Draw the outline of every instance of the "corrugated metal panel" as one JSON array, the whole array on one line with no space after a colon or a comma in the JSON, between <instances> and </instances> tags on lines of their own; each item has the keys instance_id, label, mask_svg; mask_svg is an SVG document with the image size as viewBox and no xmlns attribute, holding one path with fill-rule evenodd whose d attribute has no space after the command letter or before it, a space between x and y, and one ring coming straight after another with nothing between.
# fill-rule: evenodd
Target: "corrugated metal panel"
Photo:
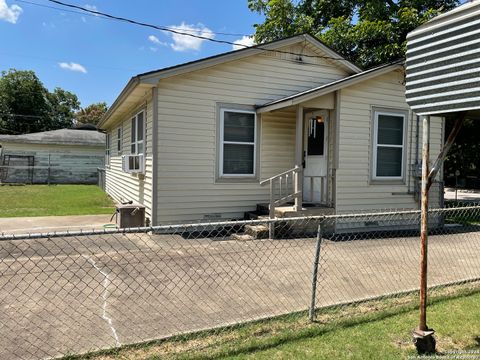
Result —
<instances>
[{"instance_id":1,"label":"corrugated metal panel","mask_svg":"<svg viewBox=\"0 0 480 360\"><path fill-rule=\"evenodd\" d=\"M407 38L406 85L406 94L407 102L417 114L442 114L459 111L480 109L480 1L475 1L459 7L434 19L410 33Z\"/></svg>"}]
</instances>

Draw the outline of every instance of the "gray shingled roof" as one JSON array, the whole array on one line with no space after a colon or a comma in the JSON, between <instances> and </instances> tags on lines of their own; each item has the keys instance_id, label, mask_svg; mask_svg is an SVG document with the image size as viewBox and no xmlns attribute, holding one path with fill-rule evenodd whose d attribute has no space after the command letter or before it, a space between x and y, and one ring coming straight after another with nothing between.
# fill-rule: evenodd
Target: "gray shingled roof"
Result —
<instances>
[{"instance_id":1,"label":"gray shingled roof","mask_svg":"<svg viewBox=\"0 0 480 360\"><path fill-rule=\"evenodd\" d=\"M37 144L49 144L72 145L104 146L105 142L105 134L96 131L71 129L59 129L61 130L56 130L41 132L19 135L0 135L0 142L28 143Z\"/></svg>"}]
</instances>

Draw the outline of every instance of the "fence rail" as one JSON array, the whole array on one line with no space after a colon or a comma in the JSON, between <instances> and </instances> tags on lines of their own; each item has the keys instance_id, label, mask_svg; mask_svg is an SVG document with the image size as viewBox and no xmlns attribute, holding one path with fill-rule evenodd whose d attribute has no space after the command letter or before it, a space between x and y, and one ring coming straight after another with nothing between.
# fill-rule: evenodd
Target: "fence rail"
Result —
<instances>
[{"instance_id":1,"label":"fence rail","mask_svg":"<svg viewBox=\"0 0 480 360\"><path fill-rule=\"evenodd\" d=\"M130 229L110 229L84 232L80 231L46 234L0 235L0 359L39 359L86 352L210 329L214 332L224 331L232 325L301 312L313 319L328 307L344 307L356 302L387 297L395 297L418 289L418 271L419 249L418 232L420 219L418 211L407 210L393 212L387 211L297 218L186 224ZM480 279L480 206L430 210L429 286L435 287ZM272 225L275 230L275 238L266 238L264 233L253 233L248 229Z\"/></svg>"}]
</instances>

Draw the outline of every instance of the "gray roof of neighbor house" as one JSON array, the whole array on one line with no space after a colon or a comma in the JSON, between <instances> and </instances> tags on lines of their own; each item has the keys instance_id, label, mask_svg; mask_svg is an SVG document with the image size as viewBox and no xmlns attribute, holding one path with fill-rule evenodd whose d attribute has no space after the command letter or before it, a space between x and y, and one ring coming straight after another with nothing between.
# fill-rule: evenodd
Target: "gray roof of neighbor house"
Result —
<instances>
[{"instance_id":1,"label":"gray roof of neighbor house","mask_svg":"<svg viewBox=\"0 0 480 360\"><path fill-rule=\"evenodd\" d=\"M97 131L91 130L63 129L57 130L18 135L0 135L0 143L5 142L40 144L76 145L97 146L104 146L105 142L105 134Z\"/></svg>"}]
</instances>

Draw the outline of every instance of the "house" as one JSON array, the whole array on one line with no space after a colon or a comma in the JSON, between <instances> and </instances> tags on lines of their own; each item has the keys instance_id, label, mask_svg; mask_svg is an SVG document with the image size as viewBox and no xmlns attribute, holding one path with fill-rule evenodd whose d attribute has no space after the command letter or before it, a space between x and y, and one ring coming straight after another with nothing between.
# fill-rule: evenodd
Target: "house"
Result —
<instances>
[{"instance_id":1,"label":"house","mask_svg":"<svg viewBox=\"0 0 480 360\"><path fill-rule=\"evenodd\" d=\"M305 34L138 75L131 79L98 125L107 132L106 191L117 200L138 202L146 206L147 214L153 224L239 218L246 212L255 210L258 204L268 204L274 215L341 213L355 211L375 211L388 208L418 209L418 167L420 163L418 119L405 102L404 69L402 62L396 62L364 71L332 50L312 36ZM434 122L431 131L431 157L436 157L442 144L444 120ZM440 205L442 192L432 191L431 207Z\"/></svg>"},{"instance_id":2,"label":"house","mask_svg":"<svg viewBox=\"0 0 480 360\"><path fill-rule=\"evenodd\" d=\"M94 129L87 130L81 129L61 129L57 130L19 135L0 135L0 182L7 183L34 183L39 184L46 183L93 184L97 183L97 169L104 165L105 141L105 135Z\"/></svg>"}]
</instances>

